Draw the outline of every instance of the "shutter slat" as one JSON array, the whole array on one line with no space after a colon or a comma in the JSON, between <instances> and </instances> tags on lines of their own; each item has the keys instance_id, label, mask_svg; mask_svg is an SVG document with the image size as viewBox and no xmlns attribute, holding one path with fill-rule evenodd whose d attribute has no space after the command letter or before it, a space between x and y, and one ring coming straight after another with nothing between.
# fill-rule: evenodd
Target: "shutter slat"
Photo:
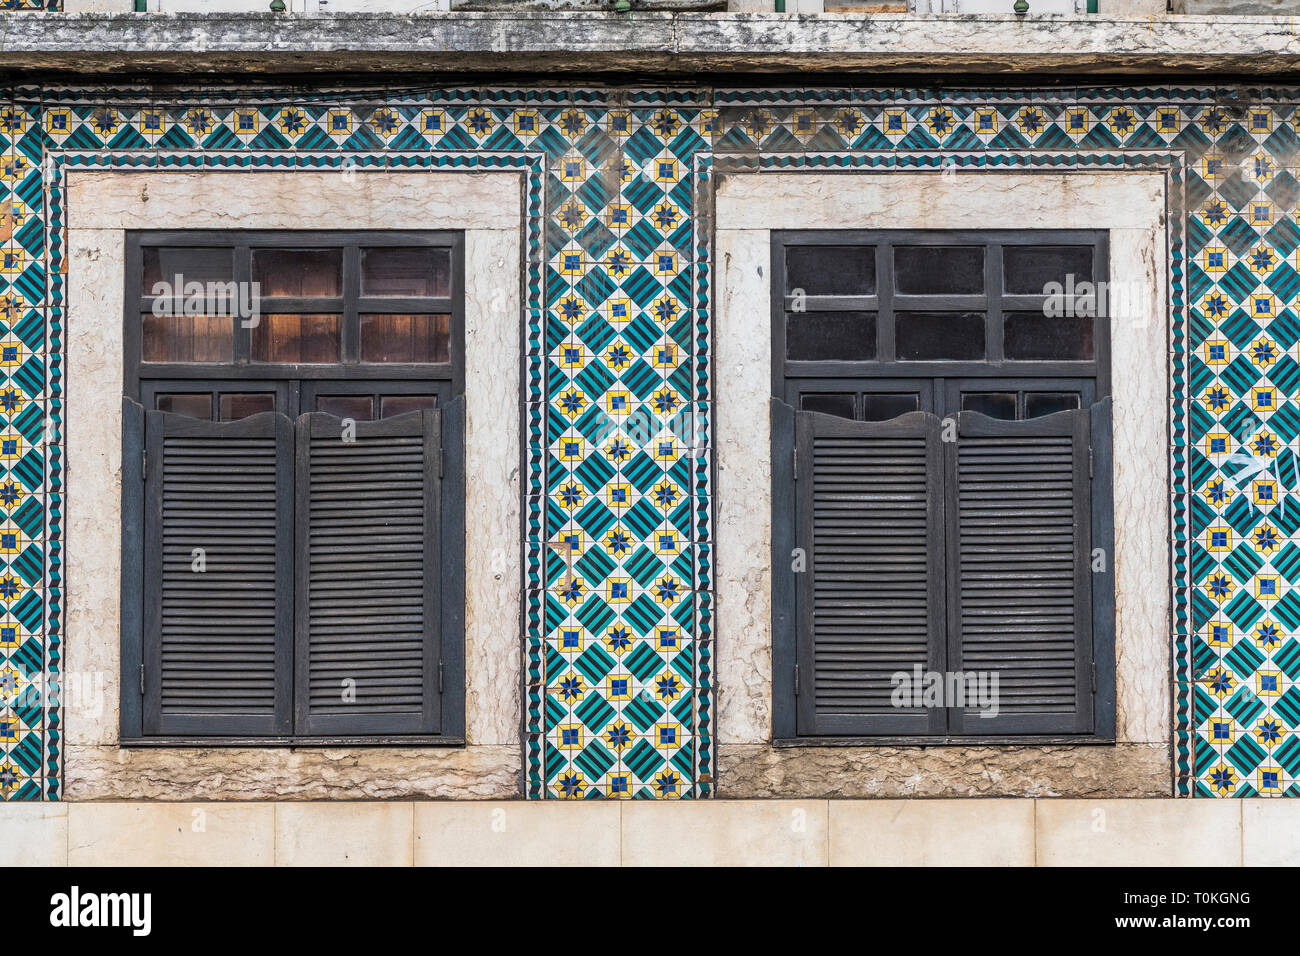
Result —
<instances>
[{"instance_id":1,"label":"shutter slat","mask_svg":"<svg viewBox=\"0 0 1300 956\"><path fill-rule=\"evenodd\" d=\"M796 706L800 734L921 734L935 732L944 714L893 706L894 673L929 668L943 627L942 532L942 496L937 492L941 466L938 418L925 413L911 413L885 423L854 422L806 411L794 415L800 470L797 485L798 545L808 550L808 567L798 584L798 656L802 678Z\"/></svg>"},{"instance_id":2,"label":"shutter slat","mask_svg":"<svg viewBox=\"0 0 1300 956\"><path fill-rule=\"evenodd\" d=\"M289 730L290 618L292 611L291 523L293 438L291 422L281 414L265 413L235 422L215 423L155 411L146 413L146 447L150 466L146 477L145 638L146 687L144 715L145 733L197 735L278 734ZM195 570L195 550L201 550L204 570Z\"/></svg>"},{"instance_id":3,"label":"shutter slat","mask_svg":"<svg viewBox=\"0 0 1300 956\"><path fill-rule=\"evenodd\" d=\"M1084 666L1091 658L1091 589L1088 564L1090 551L1089 410L1082 409L1024 421L1003 421L964 411L958 418L958 440L948 459L949 500L956 513L949 546L952 590L948 669L980 674L982 688L992 688L986 678L997 673L998 715L981 719L974 703L953 710L950 721L954 733L1077 733L1090 728L1092 707Z\"/></svg>"},{"instance_id":4,"label":"shutter slat","mask_svg":"<svg viewBox=\"0 0 1300 956\"><path fill-rule=\"evenodd\" d=\"M356 423L353 441L344 441L340 419L319 412L301 416L297 424L297 542L301 555L297 599L297 715L300 732L309 734L430 733L438 731L436 668L439 487L437 469L441 424L438 410L424 410L381 421Z\"/></svg>"}]
</instances>

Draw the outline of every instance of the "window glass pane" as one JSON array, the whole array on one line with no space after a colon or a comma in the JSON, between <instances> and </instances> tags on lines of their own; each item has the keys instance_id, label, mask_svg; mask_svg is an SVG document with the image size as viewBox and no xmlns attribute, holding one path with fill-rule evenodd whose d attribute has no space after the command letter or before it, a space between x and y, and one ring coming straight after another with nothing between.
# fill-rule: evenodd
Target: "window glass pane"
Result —
<instances>
[{"instance_id":1,"label":"window glass pane","mask_svg":"<svg viewBox=\"0 0 1300 956\"><path fill-rule=\"evenodd\" d=\"M867 393L862 396L862 421L887 421L903 414L919 410L919 395L915 393Z\"/></svg>"},{"instance_id":2,"label":"window glass pane","mask_svg":"<svg viewBox=\"0 0 1300 956\"><path fill-rule=\"evenodd\" d=\"M343 418L351 418L359 421L372 419L372 397L368 395L318 395L316 399L316 411L328 413Z\"/></svg>"},{"instance_id":3,"label":"window glass pane","mask_svg":"<svg viewBox=\"0 0 1300 956\"><path fill-rule=\"evenodd\" d=\"M233 360L233 318L229 316L188 315L162 316L147 313L142 316L142 335L141 360L147 362L228 362Z\"/></svg>"},{"instance_id":4,"label":"window glass pane","mask_svg":"<svg viewBox=\"0 0 1300 956\"><path fill-rule=\"evenodd\" d=\"M143 282L142 295L184 295L184 285L193 282L205 284L211 282L227 283L233 280L233 250L229 248L201 248L143 247ZM155 285L165 282L169 288L155 292ZM180 289L176 288L179 278Z\"/></svg>"},{"instance_id":5,"label":"window glass pane","mask_svg":"<svg viewBox=\"0 0 1300 956\"><path fill-rule=\"evenodd\" d=\"M1007 420L1016 420L1016 393L1011 392L1006 393L966 393L962 395L962 410L976 412L993 418Z\"/></svg>"},{"instance_id":6,"label":"window glass pane","mask_svg":"<svg viewBox=\"0 0 1300 956\"><path fill-rule=\"evenodd\" d=\"M984 290L984 248L952 246L899 246L894 249L895 289L897 293L934 295L949 294L982 294Z\"/></svg>"},{"instance_id":7,"label":"window glass pane","mask_svg":"<svg viewBox=\"0 0 1300 956\"><path fill-rule=\"evenodd\" d=\"M219 396L219 416L221 421L228 421L240 419L263 412L274 411L275 401L274 393L264 392L262 393L224 393Z\"/></svg>"},{"instance_id":8,"label":"window glass pane","mask_svg":"<svg viewBox=\"0 0 1300 956\"><path fill-rule=\"evenodd\" d=\"M855 417L854 394L806 394L801 397L801 409L851 419Z\"/></svg>"},{"instance_id":9,"label":"window glass pane","mask_svg":"<svg viewBox=\"0 0 1300 956\"><path fill-rule=\"evenodd\" d=\"M1079 408L1079 395L1075 393L1031 393L1026 396L1026 418L1033 418Z\"/></svg>"},{"instance_id":10,"label":"window glass pane","mask_svg":"<svg viewBox=\"0 0 1300 956\"><path fill-rule=\"evenodd\" d=\"M866 246L787 246L786 251L786 292L793 295L798 288L808 295L874 295L876 288L875 248Z\"/></svg>"},{"instance_id":11,"label":"window glass pane","mask_svg":"<svg viewBox=\"0 0 1300 956\"><path fill-rule=\"evenodd\" d=\"M450 296L450 249L423 247L405 247L401 248L374 248L361 250L361 296L394 296L407 297Z\"/></svg>"},{"instance_id":12,"label":"window glass pane","mask_svg":"<svg viewBox=\"0 0 1300 956\"><path fill-rule=\"evenodd\" d=\"M1012 312L1005 315L1004 357L1013 360L1090 360L1094 358L1093 319L1089 317L1046 317L1040 312Z\"/></svg>"},{"instance_id":13,"label":"window glass pane","mask_svg":"<svg viewBox=\"0 0 1300 956\"><path fill-rule=\"evenodd\" d=\"M212 399L210 393L160 393L155 396L155 406L158 411L174 413L205 420L210 420L212 416Z\"/></svg>"},{"instance_id":14,"label":"window glass pane","mask_svg":"<svg viewBox=\"0 0 1300 956\"><path fill-rule=\"evenodd\" d=\"M254 361L282 363L323 363L338 362L340 354L340 316L328 314L268 314L262 316L252 335L252 357Z\"/></svg>"},{"instance_id":15,"label":"window glass pane","mask_svg":"<svg viewBox=\"0 0 1300 956\"><path fill-rule=\"evenodd\" d=\"M985 356L985 314L976 312L897 312L896 317L896 351L900 360L983 360Z\"/></svg>"},{"instance_id":16,"label":"window glass pane","mask_svg":"<svg viewBox=\"0 0 1300 956\"><path fill-rule=\"evenodd\" d=\"M385 418L399 415L415 410L430 409L436 406L436 396L430 395L386 395L381 397L381 417Z\"/></svg>"},{"instance_id":17,"label":"window glass pane","mask_svg":"<svg viewBox=\"0 0 1300 956\"><path fill-rule=\"evenodd\" d=\"M361 361L368 362L449 363L450 315L418 315L388 314L361 316L360 323L361 334L360 345Z\"/></svg>"},{"instance_id":18,"label":"window glass pane","mask_svg":"<svg viewBox=\"0 0 1300 956\"><path fill-rule=\"evenodd\" d=\"M1047 294L1044 287L1049 283L1056 282L1066 285L1068 275L1074 275L1074 282L1091 281L1093 266L1093 248L1089 246L1014 246L1003 247L1005 276L1004 281L1005 291L1014 294Z\"/></svg>"},{"instance_id":19,"label":"window glass pane","mask_svg":"<svg viewBox=\"0 0 1300 956\"><path fill-rule=\"evenodd\" d=\"M876 312L802 312L787 314L787 337L786 346L787 358L791 360L864 360L874 358L876 353Z\"/></svg>"},{"instance_id":20,"label":"window glass pane","mask_svg":"<svg viewBox=\"0 0 1300 956\"><path fill-rule=\"evenodd\" d=\"M255 249L252 253L252 280L260 284L260 295L264 297L282 296L301 297L333 297L342 295L342 249L303 250L299 249Z\"/></svg>"}]
</instances>

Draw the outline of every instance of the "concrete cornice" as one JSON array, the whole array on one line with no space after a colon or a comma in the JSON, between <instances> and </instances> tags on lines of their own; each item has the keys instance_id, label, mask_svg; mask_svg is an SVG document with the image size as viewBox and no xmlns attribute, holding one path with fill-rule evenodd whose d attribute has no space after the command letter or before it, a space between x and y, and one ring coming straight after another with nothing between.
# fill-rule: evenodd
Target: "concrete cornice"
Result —
<instances>
[{"instance_id":1,"label":"concrete cornice","mask_svg":"<svg viewBox=\"0 0 1300 956\"><path fill-rule=\"evenodd\" d=\"M479 71L578 74L661 73L683 76L722 73L1198 74L1273 75L1300 71L1300 44L1293 17L1229 16L1107 17L1103 16L813 15L718 13L458 12L411 15L344 14L309 16L257 14L156 15L46 14L4 12L0 14L0 70L220 75Z\"/></svg>"}]
</instances>

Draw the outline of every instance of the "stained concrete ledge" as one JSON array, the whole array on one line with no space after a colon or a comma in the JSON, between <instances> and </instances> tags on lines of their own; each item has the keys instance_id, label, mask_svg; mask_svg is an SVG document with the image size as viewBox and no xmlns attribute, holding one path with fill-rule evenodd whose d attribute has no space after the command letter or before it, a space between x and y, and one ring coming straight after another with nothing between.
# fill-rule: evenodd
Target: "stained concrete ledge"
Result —
<instances>
[{"instance_id":1,"label":"stained concrete ledge","mask_svg":"<svg viewBox=\"0 0 1300 956\"><path fill-rule=\"evenodd\" d=\"M1300 800L1258 799L1075 800L1017 799L920 800L515 801L456 802L448 801L225 803L199 802L0 803L0 866L283 865L586 865L590 866L741 865L1215 866L1300 865Z\"/></svg>"},{"instance_id":2,"label":"stained concrete ledge","mask_svg":"<svg viewBox=\"0 0 1300 956\"><path fill-rule=\"evenodd\" d=\"M1260 16L1182 16L1146 17L1039 15L1025 16L880 14L612 13L523 12L294 15L35 14L0 12L0 70L132 74L278 74L482 71L532 73L626 74L648 72L685 76L734 73L939 73L1002 74L1117 73L1278 75L1300 69L1300 44L1292 18Z\"/></svg>"}]
</instances>

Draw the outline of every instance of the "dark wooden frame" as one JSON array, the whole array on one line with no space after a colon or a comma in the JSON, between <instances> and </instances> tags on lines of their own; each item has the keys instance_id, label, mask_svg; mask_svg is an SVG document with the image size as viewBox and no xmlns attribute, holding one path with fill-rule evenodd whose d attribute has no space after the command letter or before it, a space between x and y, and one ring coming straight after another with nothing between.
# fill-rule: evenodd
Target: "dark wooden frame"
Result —
<instances>
[{"instance_id":1,"label":"dark wooden frame","mask_svg":"<svg viewBox=\"0 0 1300 956\"><path fill-rule=\"evenodd\" d=\"M926 493L931 506L927 514L928 537L943 539L946 503L941 492L943 477L942 466L946 448L940 437L941 422L928 411L915 411L884 422L863 422L812 412L799 416L795 423L796 462L813 462L813 436L838 437L924 437L926 446ZM846 721L842 715L817 714L812 693L796 694L797 726L813 736L855 735L850 724L870 727L872 736L898 735L933 736L943 732L945 714L939 708L920 713L898 713L865 716ZM942 665L942 641L945 630L947 586L942 552L930 552L927 562L928 606L927 670L938 670ZM795 495L799 502L798 539L806 549L809 572L816 557L812 513L812 481L795 480ZM812 633L813 613L812 601L804 600L796 585L796 615L798 634ZM795 640L798 672L811 678L815 671L812 642ZM811 575L805 572L801 581L809 582Z\"/></svg>"},{"instance_id":2,"label":"dark wooden frame","mask_svg":"<svg viewBox=\"0 0 1300 956\"><path fill-rule=\"evenodd\" d=\"M298 383L294 391L299 415L315 412L315 399L324 395L346 396L361 395L386 395L390 396L407 395L431 395L435 397L435 407L441 408L450 404L455 393L453 383L449 380L383 380L379 379L337 380L315 379Z\"/></svg>"},{"instance_id":3,"label":"dark wooden frame","mask_svg":"<svg viewBox=\"0 0 1300 956\"><path fill-rule=\"evenodd\" d=\"M953 745L1044 743L1105 744L1115 742L1115 700L1112 446L1110 426L1110 334L1105 316L1095 320L1093 361L1009 361L1002 358L1003 311L1041 309L1045 297L1005 294L1000 250L1007 245L1092 245L1095 283L1108 280L1108 234L1103 231L1065 230L791 230L772 233L771 258L773 568L773 738L776 746ZM879 735L812 733L801 729L799 694L794 691L802 649L797 637L802 608L794 575L779 573L799 541L808 542L797 526L795 474L796 414L804 394L847 392L918 392L921 411L945 417L958 415L961 392L978 381L990 391L1079 391L1081 409L1091 408L1092 469L1097 478L1090 521L1092 544L1107 554L1106 570L1090 579L1094 636L1091 659L1080 665L1080 686L1093 688L1090 726L1054 733L1020 733L1012 726L985 734L907 734L885 729ZM856 361L786 361L785 316L793 301L786 294L785 248L811 245L876 247L876 294L871 296L804 296L807 311L863 310L877 312L877 359ZM900 361L893 358L892 314L900 304L913 309L986 311L986 361ZM893 292L891 249L896 245L985 245L985 296L905 296Z\"/></svg>"},{"instance_id":4,"label":"dark wooden frame","mask_svg":"<svg viewBox=\"0 0 1300 956\"><path fill-rule=\"evenodd\" d=\"M123 409L121 636L120 742L124 746L368 746L463 745L465 741L464 572L464 240L461 232L293 231L128 231L126 248L125 371ZM182 725L160 729L146 718L146 695L140 691L140 675L158 674L158 667L147 668L151 652L146 646L146 508L157 506L157 495L149 493L143 452L147 445L146 412L159 392L213 392L225 391L275 391L278 416L293 420L303 400L323 389L336 393L433 394L441 423L441 478L435 510L441 540L437 592L441 692L437 733L359 735L353 732L315 735L296 733L281 723L271 730L233 728L229 734L210 735ZM450 313L450 362L438 364L371 363L331 364L254 363L237 337L235 363L149 363L140 361L141 336L140 315L152 307L152 298L135 296L143 282L143 249L150 246L225 246L245 252L242 267L237 256L235 281L248 281L252 247L344 248L343 356L359 355L359 315L363 312L413 311ZM451 296L443 300L359 297L359 249L408 245L443 247L451 249ZM270 299L268 312L315 301ZM234 429L258 415L223 425ZM291 609L296 599L290 587L287 602ZM292 646L287 661L292 671Z\"/></svg>"},{"instance_id":5,"label":"dark wooden frame","mask_svg":"<svg viewBox=\"0 0 1300 956\"><path fill-rule=\"evenodd\" d=\"M1004 311L1041 309L1046 296L1005 294L999 251L1006 245L1091 245L1094 250L1094 281L1105 281L1108 275L1108 234L1102 231L1068 230L879 230L802 230L773 232L771 248L772 394L797 407L789 386L791 382L834 379L859 381L878 378L939 379L952 377L1007 378L1095 378L1099 394L1110 394L1110 351L1108 335L1094 335L1095 358L1087 361L1014 361L1001 358ZM785 315L793 301L786 294L785 248L810 245L861 246L876 248L877 293L873 296L805 296L805 311L870 310L878 313L877 359L856 361L786 361ZM890 253L895 245L986 245L984 296L914 296L894 293ZM901 309L934 311L986 311L986 361L898 361L893 356L893 313Z\"/></svg>"},{"instance_id":6,"label":"dark wooden frame","mask_svg":"<svg viewBox=\"0 0 1300 956\"><path fill-rule=\"evenodd\" d=\"M1093 733L1095 715L1089 704L1094 664L1095 610L1093 604L1093 576L1086 565L1076 563L1074 584L1075 612L1075 710L1066 717L1046 714L970 718L961 708L948 708L949 736L959 737L1054 733L1068 735ZM1023 421L998 420L975 412L958 412L958 435L977 437L1069 436L1075 463L1086 466L1090 452L1090 417L1083 405L1084 412L1062 412ZM954 671L963 669L962 594L959 584L961 561L959 534L948 533L946 543L947 589L946 668ZM1073 510L1092 531L1093 484L1081 473L1073 489ZM947 528L955 528L960 507L958 482L950 480L947 484L945 508L952 515ZM960 442L946 442L944 449L946 474L956 476ZM988 733L964 733L967 724L974 728L988 727ZM1076 475L1087 468L1075 467Z\"/></svg>"},{"instance_id":7,"label":"dark wooden frame","mask_svg":"<svg viewBox=\"0 0 1300 956\"><path fill-rule=\"evenodd\" d=\"M197 394L208 393L212 402L212 421L218 420L218 402L220 393L272 393L276 399L276 410L292 419L291 411L295 406L294 396L296 383L281 380L277 381L249 379L158 380L145 379L139 382L139 398L146 411L156 410L157 398L159 394Z\"/></svg>"},{"instance_id":8,"label":"dark wooden frame","mask_svg":"<svg viewBox=\"0 0 1300 956\"><path fill-rule=\"evenodd\" d=\"M454 395L464 391L464 238L461 232L431 231L228 231L184 230L126 232L124 336L126 394L140 401L140 382L148 380L291 380L448 380ZM152 310L154 297L137 294L143 290L143 249L150 247L230 247L234 256L234 282L251 282L251 253L254 248L339 248L343 250L342 296L327 298L265 298L260 301L262 313L315 311L342 314L340 363L267 363L250 361L252 331L233 318L234 362L155 363L141 361L142 330L140 316ZM360 297L360 250L364 247L397 247L424 246L451 250L451 295L439 298ZM364 363L360 361L360 314L400 312L450 314L449 363Z\"/></svg>"},{"instance_id":9,"label":"dark wooden frame","mask_svg":"<svg viewBox=\"0 0 1300 956\"><path fill-rule=\"evenodd\" d=\"M274 435L276 447L276 486L280 490L276 508L276 627L275 650L276 670L289 666L292 660L292 610L294 571L292 495L284 493L293 487L293 423L281 413L265 412L232 422L214 423L157 411L144 413L145 447L162 447L164 436L183 437L218 430L228 438ZM162 646L158 616L160 601L143 601L141 663L145 665L144 678L139 688L143 703L142 734L160 736L211 733L212 717L163 714L158 693L162 670ZM163 468L157 463L144 474L144 544L143 581L145 585L135 600L140 600L147 594L157 594L162 582L162 542ZM289 682L277 680L273 718L245 717L224 718L229 726L220 735L284 735L290 732L290 711Z\"/></svg>"}]
</instances>

